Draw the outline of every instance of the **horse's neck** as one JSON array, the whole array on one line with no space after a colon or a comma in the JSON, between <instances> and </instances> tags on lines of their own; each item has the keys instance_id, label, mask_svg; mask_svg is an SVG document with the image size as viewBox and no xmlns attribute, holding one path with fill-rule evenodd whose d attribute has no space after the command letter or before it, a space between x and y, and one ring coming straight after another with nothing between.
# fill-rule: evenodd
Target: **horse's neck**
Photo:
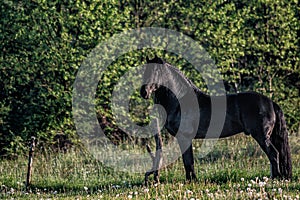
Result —
<instances>
[{"instance_id":1,"label":"horse's neck","mask_svg":"<svg viewBox=\"0 0 300 200\"><path fill-rule=\"evenodd\" d=\"M171 99L175 98L179 100L187 95L192 95L190 94L194 93L198 96L199 100L202 99L207 99L210 97L209 96L202 92L196 87L192 81L187 78L176 68L171 65L166 63L166 66L161 73L162 74L167 74L169 75L165 76L166 80L163 80L164 84L163 85L169 89L161 89L165 92L161 92L160 96L164 96L162 98L166 100L171 100L169 101L175 102ZM171 94L169 90L173 91L172 92Z\"/></svg>"},{"instance_id":2,"label":"horse's neck","mask_svg":"<svg viewBox=\"0 0 300 200\"><path fill-rule=\"evenodd\" d=\"M183 74L171 66L169 66L166 73L170 74L169 75L167 82L167 87L174 93L177 98L178 99L182 98L188 91L193 89L193 85L191 85L187 78L184 77Z\"/></svg>"}]
</instances>

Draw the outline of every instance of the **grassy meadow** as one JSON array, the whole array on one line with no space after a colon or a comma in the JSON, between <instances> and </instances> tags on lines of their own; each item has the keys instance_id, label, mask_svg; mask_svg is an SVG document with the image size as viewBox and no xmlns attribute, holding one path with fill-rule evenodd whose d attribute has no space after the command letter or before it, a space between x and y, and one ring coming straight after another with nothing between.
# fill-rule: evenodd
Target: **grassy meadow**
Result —
<instances>
[{"instance_id":1,"label":"grassy meadow","mask_svg":"<svg viewBox=\"0 0 300 200\"><path fill-rule=\"evenodd\" d=\"M0 161L0 199L162 199L187 199L191 200L204 199L299 199L300 193L300 136L291 136L290 141L293 163L293 178L291 181L281 180L269 180L269 163L266 156L252 138L244 135L239 135L227 139L223 139L218 141L212 152L203 158L198 157L199 147L202 141L194 141L195 151L195 164L198 181L190 183L185 183L185 175L183 165L181 159L161 171L160 182L159 184L150 183L147 187L143 184L144 178L143 174L119 172L104 166L87 153L79 150L71 150L66 153L55 153L50 151L45 153L36 152L33 165L32 185L29 191L25 190L24 182L26 178L27 168L27 156L21 156L14 160L4 160Z\"/></svg>"}]
</instances>

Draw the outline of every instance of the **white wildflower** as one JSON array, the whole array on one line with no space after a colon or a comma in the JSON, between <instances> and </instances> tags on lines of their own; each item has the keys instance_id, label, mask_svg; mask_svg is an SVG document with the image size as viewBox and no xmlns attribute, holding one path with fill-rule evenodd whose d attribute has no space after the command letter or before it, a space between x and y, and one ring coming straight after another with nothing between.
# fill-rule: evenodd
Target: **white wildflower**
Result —
<instances>
[{"instance_id":1,"label":"white wildflower","mask_svg":"<svg viewBox=\"0 0 300 200\"><path fill-rule=\"evenodd\" d=\"M248 191L248 196L252 197L252 191L250 191L249 193Z\"/></svg>"},{"instance_id":2,"label":"white wildflower","mask_svg":"<svg viewBox=\"0 0 300 200\"><path fill-rule=\"evenodd\" d=\"M193 192L190 190L186 190L185 194L186 193L187 194L191 194L192 196Z\"/></svg>"},{"instance_id":3,"label":"white wildflower","mask_svg":"<svg viewBox=\"0 0 300 200\"><path fill-rule=\"evenodd\" d=\"M261 182L260 180L259 185L259 187L263 187L267 184L265 182Z\"/></svg>"}]
</instances>

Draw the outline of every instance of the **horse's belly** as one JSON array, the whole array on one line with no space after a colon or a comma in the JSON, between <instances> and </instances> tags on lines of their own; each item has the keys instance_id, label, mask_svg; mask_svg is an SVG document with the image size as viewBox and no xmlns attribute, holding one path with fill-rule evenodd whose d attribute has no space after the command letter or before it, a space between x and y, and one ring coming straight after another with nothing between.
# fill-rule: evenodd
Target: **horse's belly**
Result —
<instances>
[{"instance_id":1,"label":"horse's belly","mask_svg":"<svg viewBox=\"0 0 300 200\"><path fill-rule=\"evenodd\" d=\"M236 118L229 117L227 116L223 126L221 130L215 130L218 128L215 128L213 124L210 124L206 126L200 126L198 127L198 131L196 137L196 139L205 139L203 138L209 139L222 138L227 137L243 132L244 130L239 120L232 120Z\"/></svg>"},{"instance_id":2,"label":"horse's belly","mask_svg":"<svg viewBox=\"0 0 300 200\"><path fill-rule=\"evenodd\" d=\"M233 120L238 118L234 117L233 118L227 117L225 122L221 133L220 138L228 137L242 132L244 131L243 128L243 127L240 122L240 120Z\"/></svg>"}]
</instances>

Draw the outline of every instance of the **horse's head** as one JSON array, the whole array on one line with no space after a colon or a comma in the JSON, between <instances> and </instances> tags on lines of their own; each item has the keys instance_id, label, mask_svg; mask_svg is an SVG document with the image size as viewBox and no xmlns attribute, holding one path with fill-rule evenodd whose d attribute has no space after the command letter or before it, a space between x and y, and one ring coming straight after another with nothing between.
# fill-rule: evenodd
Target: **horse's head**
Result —
<instances>
[{"instance_id":1,"label":"horse's head","mask_svg":"<svg viewBox=\"0 0 300 200\"><path fill-rule=\"evenodd\" d=\"M168 63L166 63L163 59L156 57L151 60L147 58L147 62L143 76L143 85L140 91L141 96L146 99L150 98L151 94L158 90L158 89L162 88L164 89L159 91L163 92L161 94L165 93L169 94L174 95L179 99L194 89L194 86L179 70Z\"/></svg>"},{"instance_id":2,"label":"horse's head","mask_svg":"<svg viewBox=\"0 0 300 200\"><path fill-rule=\"evenodd\" d=\"M150 98L151 94L155 92L162 84L163 80L163 70L165 62L162 59L155 56L156 57L152 59L146 58L147 62L145 71L143 77L143 85L141 88L140 93L142 97L146 99Z\"/></svg>"}]
</instances>

